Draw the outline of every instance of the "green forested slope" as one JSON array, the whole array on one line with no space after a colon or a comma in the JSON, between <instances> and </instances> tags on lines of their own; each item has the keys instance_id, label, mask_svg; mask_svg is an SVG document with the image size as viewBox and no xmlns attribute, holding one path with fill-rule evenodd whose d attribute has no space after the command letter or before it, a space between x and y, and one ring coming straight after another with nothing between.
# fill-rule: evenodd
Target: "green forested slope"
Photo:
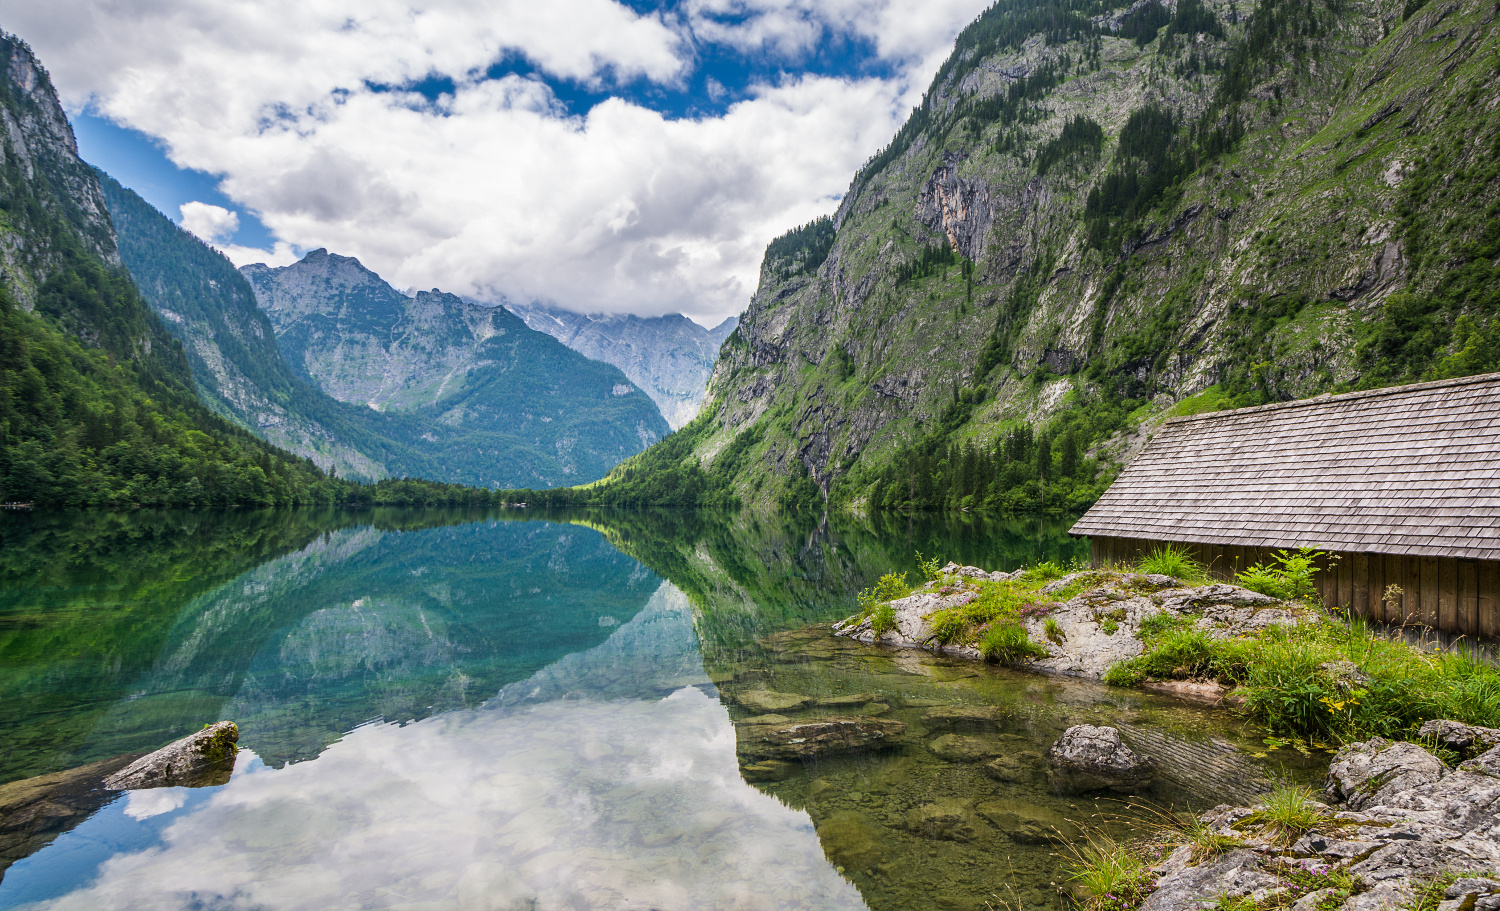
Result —
<instances>
[{"instance_id":1,"label":"green forested slope","mask_svg":"<svg viewBox=\"0 0 1500 911\"><path fill-rule=\"evenodd\" d=\"M184 348L145 303L120 259L115 235L95 172L78 158L76 143L46 73L23 42L0 33L0 115L4 162L0 169L0 481L0 502L23 502L45 507L171 505L265 506L315 502L388 503L487 500L488 494L421 481L389 481L367 488L329 477L310 460L281 450L208 410L199 400Z\"/></svg>"},{"instance_id":2,"label":"green forested slope","mask_svg":"<svg viewBox=\"0 0 1500 911\"><path fill-rule=\"evenodd\" d=\"M1001 0L967 28L908 123L857 175L833 219L794 230L768 248L758 292L722 352L688 462L748 501L840 501L882 508L1073 509L1087 504L1163 416L1500 368L1500 39L1493 0L1258 0L1190 0L1127 9L1103 0ZM714 470L726 453L736 461L732 472Z\"/></svg>"}]
</instances>

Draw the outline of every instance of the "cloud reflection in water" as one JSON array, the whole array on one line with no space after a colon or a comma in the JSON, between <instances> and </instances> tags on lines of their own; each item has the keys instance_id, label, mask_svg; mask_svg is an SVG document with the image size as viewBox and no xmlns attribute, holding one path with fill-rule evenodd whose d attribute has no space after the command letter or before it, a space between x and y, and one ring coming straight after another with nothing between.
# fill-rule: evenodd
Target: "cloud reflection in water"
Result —
<instances>
[{"instance_id":1,"label":"cloud reflection in water","mask_svg":"<svg viewBox=\"0 0 1500 911\"><path fill-rule=\"evenodd\" d=\"M206 802L190 804L166 827L157 845L108 859L91 883L42 907L63 909L221 907L304 909L421 907L491 909L655 908L659 909L864 908L857 890L828 865L809 817L742 782L735 755L735 735L726 710L707 689L686 598L665 582L642 612L596 649L571 656L505 689L481 709L458 711L403 725L370 725L352 732L311 761L238 775Z\"/></svg>"}]
</instances>

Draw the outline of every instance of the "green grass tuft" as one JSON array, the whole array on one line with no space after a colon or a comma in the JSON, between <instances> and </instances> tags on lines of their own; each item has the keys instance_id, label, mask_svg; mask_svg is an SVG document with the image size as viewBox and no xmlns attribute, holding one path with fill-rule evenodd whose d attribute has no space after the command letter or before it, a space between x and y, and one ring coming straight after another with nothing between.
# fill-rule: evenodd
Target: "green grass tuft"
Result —
<instances>
[{"instance_id":1,"label":"green grass tuft","mask_svg":"<svg viewBox=\"0 0 1500 911\"><path fill-rule=\"evenodd\" d=\"M1207 579L1206 567L1191 557L1187 549L1168 544L1154 549L1139 561L1136 568L1143 573L1164 575L1187 581L1195 581Z\"/></svg>"}]
</instances>

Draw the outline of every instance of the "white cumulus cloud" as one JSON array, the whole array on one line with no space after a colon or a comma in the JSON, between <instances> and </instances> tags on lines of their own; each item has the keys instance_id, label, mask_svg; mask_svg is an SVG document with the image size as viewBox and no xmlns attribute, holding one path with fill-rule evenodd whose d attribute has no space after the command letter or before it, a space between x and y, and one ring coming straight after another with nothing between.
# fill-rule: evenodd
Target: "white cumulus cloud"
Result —
<instances>
[{"instance_id":1,"label":"white cumulus cloud","mask_svg":"<svg viewBox=\"0 0 1500 911\"><path fill-rule=\"evenodd\" d=\"M209 244L214 245L224 242L232 238L239 228L239 218L237 213L222 207L197 201L191 201L180 206L180 226Z\"/></svg>"},{"instance_id":2,"label":"white cumulus cloud","mask_svg":"<svg viewBox=\"0 0 1500 911\"><path fill-rule=\"evenodd\" d=\"M436 287L484 298L545 299L576 309L652 313L681 311L711 323L748 303L765 243L786 229L834 208L855 169L890 138L965 24L987 0L695 0L644 15L612 0L271 0L226 5L210 0L0 1L6 25L33 45L73 110L84 106L159 140L175 164L222 176L221 191L260 218L279 241L270 252L220 245L234 261L290 258L293 249L326 248L359 258L399 287ZM668 92L683 86L708 45L785 60L788 77L756 88L718 117L670 118L621 96L645 84ZM836 39L863 41L886 65L882 76L831 78L797 74L797 56ZM581 113L566 111L544 78L617 95ZM182 224L205 238L228 239L205 205ZM490 67L523 58L538 75L489 78ZM435 102L404 88L425 79L454 87Z\"/></svg>"}]
</instances>

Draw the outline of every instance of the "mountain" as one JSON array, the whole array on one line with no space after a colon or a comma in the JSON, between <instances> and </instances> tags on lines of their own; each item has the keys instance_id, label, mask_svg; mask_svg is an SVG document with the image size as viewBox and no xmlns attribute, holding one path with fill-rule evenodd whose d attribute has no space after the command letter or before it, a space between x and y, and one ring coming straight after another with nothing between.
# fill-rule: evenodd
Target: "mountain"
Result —
<instances>
[{"instance_id":1,"label":"mountain","mask_svg":"<svg viewBox=\"0 0 1500 911\"><path fill-rule=\"evenodd\" d=\"M349 495L349 487L332 482L311 462L289 455L211 413L198 400L184 349L143 301L121 262L115 234L95 172L78 157L76 141L46 72L23 41L0 32L0 145L4 153L0 171L0 501L30 502L46 507L160 505L268 505L340 499Z\"/></svg>"},{"instance_id":2,"label":"mountain","mask_svg":"<svg viewBox=\"0 0 1500 911\"><path fill-rule=\"evenodd\" d=\"M100 171L97 176L118 238L120 255L144 297L183 344L199 393L210 409L287 450L307 457L347 478L374 480L395 474L427 475L435 466L422 465L418 454L400 451L388 440L401 433L364 408L339 403L290 370L281 356L271 324L258 307L252 289L227 258L182 229L140 197Z\"/></svg>"},{"instance_id":3,"label":"mountain","mask_svg":"<svg viewBox=\"0 0 1500 911\"><path fill-rule=\"evenodd\" d=\"M1162 417L1500 368L1500 34L1491 0L1298 0L1137 2L1127 7L1073 0L1001 0L968 26L899 134L857 173L834 215L788 233L767 248L757 293L722 350L701 416L671 443L683 461L650 452L615 476L669 463L719 479L746 501L843 502L874 507L1077 508L1087 503Z\"/></svg>"},{"instance_id":4,"label":"mountain","mask_svg":"<svg viewBox=\"0 0 1500 911\"><path fill-rule=\"evenodd\" d=\"M518 304L506 302L506 308L523 319L530 328L545 333L590 358L612 364L651 397L672 429L677 430L696 416L720 347L739 321L733 316L709 330L680 314L651 317L611 314L586 315L543 304Z\"/></svg>"},{"instance_id":5,"label":"mountain","mask_svg":"<svg viewBox=\"0 0 1500 911\"><path fill-rule=\"evenodd\" d=\"M355 260L319 249L292 266L273 268L258 264L241 268L276 336L277 346L293 372L334 398L399 417L425 422L431 429L402 441L420 449L424 443L441 447L440 458L449 479L491 487L549 486L590 482L671 432L653 402L613 366L588 359L526 324L503 308L474 304L435 289L407 297Z\"/></svg>"}]
</instances>

